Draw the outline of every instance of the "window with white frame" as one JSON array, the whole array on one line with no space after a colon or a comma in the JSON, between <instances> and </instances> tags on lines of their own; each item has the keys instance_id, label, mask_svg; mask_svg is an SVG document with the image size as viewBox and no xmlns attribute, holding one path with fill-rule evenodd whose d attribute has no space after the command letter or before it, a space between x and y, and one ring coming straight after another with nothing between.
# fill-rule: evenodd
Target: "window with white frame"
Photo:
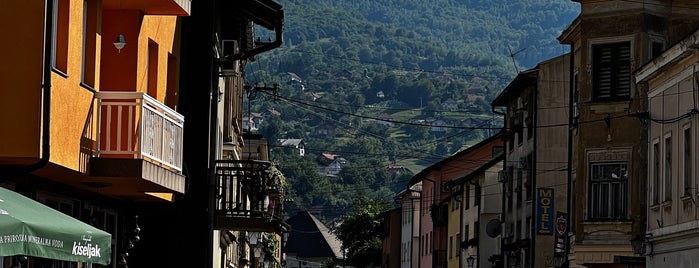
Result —
<instances>
[{"instance_id":1,"label":"window with white frame","mask_svg":"<svg viewBox=\"0 0 699 268\"><path fill-rule=\"evenodd\" d=\"M593 101L613 101L626 100L631 97L631 42L626 41L612 43L596 44L592 45L592 71Z\"/></svg>"},{"instance_id":2,"label":"window with white frame","mask_svg":"<svg viewBox=\"0 0 699 268\"><path fill-rule=\"evenodd\" d=\"M600 162L596 163L591 163L590 168L589 188L590 192L589 197L589 213L588 217L592 220L618 220L627 218L627 191L628 177L627 162Z\"/></svg>"},{"instance_id":3,"label":"window with white frame","mask_svg":"<svg viewBox=\"0 0 699 268\"><path fill-rule=\"evenodd\" d=\"M663 188L663 201L672 201L672 138L670 135L666 135L664 139L664 162L663 171L664 169L663 179L664 183Z\"/></svg>"}]
</instances>

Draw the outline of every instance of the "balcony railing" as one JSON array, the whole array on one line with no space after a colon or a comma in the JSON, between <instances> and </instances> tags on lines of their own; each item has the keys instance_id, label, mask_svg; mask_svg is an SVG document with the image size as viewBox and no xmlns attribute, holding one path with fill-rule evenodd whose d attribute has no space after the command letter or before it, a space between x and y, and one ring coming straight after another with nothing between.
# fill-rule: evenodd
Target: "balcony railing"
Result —
<instances>
[{"instance_id":1,"label":"balcony railing","mask_svg":"<svg viewBox=\"0 0 699 268\"><path fill-rule=\"evenodd\" d=\"M216 171L216 201L217 229L255 228L259 231L274 231L281 219L283 194L283 186L284 177L269 161L255 160L217 160Z\"/></svg>"},{"instance_id":2,"label":"balcony railing","mask_svg":"<svg viewBox=\"0 0 699 268\"><path fill-rule=\"evenodd\" d=\"M97 92L96 96L98 105L97 117L98 121L98 134L96 156L103 158L131 158L148 160L180 173L182 172L183 132L184 117L177 112L144 93L138 92Z\"/></svg>"}]
</instances>

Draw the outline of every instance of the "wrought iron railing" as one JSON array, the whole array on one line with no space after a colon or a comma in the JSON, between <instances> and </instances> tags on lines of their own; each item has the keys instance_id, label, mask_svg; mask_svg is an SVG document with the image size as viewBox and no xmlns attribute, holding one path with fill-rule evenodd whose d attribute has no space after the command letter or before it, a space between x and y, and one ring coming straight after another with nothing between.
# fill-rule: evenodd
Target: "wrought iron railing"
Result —
<instances>
[{"instance_id":1,"label":"wrought iron railing","mask_svg":"<svg viewBox=\"0 0 699 268\"><path fill-rule=\"evenodd\" d=\"M184 117L177 112L144 93L138 92L99 92L95 94L98 108L97 115L98 130L96 152L96 157L130 158L143 159L160 164L181 173L182 169L183 139L183 133Z\"/></svg>"},{"instance_id":2,"label":"wrought iron railing","mask_svg":"<svg viewBox=\"0 0 699 268\"><path fill-rule=\"evenodd\" d=\"M218 160L216 163L216 210L219 215L224 215L228 217L249 218L266 218L270 220L277 219L281 219L282 207L282 194L283 175L269 161L255 160Z\"/></svg>"}]
</instances>

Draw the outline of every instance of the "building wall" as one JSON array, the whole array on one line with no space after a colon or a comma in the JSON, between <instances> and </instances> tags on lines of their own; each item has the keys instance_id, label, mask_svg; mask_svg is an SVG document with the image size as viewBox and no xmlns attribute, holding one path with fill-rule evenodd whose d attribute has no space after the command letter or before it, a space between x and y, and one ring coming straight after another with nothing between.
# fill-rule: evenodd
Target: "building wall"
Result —
<instances>
[{"instance_id":1,"label":"building wall","mask_svg":"<svg viewBox=\"0 0 699 268\"><path fill-rule=\"evenodd\" d=\"M432 182L425 182L423 181L421 194L420 209L420 218L419 223L420 233L419 231L420 239L420 243L418 247L419 249L420 255L419 267L432 267L433 262L432 258L433 256L432 251L434 247L433 240L434 242L434 230L432 220L430 214L430 206L435 203L435 191L437 190Z\"/></svg>"},{"instance_id":2,"label":"building wall","mask_svg":"<svg viewBox=\"0 0 699 268\"><path fill-rule=\"evenodd\" d=\"M637 77L641 79L639 86L648 86L649 118L649 133L647 193L648 197L647 240L651 245L645 247L646 253L653 256L645 259L650 267L689 267L698 261L699 238L696 234L699 229L699 214L695 200L697 192L696 188L697 182L697 132L696 127L699 122L694 116L688 116L696 107L697 98L696 89L697 62L699 54L686 49L696 43L698 33L695 32L642 68Z\"/></svg>"},{"instance_id":3,"label":"building wall","mask_svg":"<svg viewBox=\"0 0 699 268\"><path fill-rule=\"evenodd\" d=\"M538 64L539 73L536 90L536 124L534 141L536 149L534 153L535 164L534 177L536 189L549 189L553 191L550 208L546 213L540 213L536 207L534 214L533 228L536 228L534 244L535 249L534 267L551 267L554 259L553 255L557 212L567 212L567 187L568 137L567 132L569 115L568 102L569 98L570 54L565 54ZM544 202L536 199L536 193L534 193L534 204L544 208ZM544 226L550 225L554 229L538 228L539 222Z\"/></svg>"},{"instance_id":4,"label":"building wall","mask_svg":"<svg viewBox=\"0 0 699 268\"><path fill-rule=\"evenodd\" d=\"M652 45L654 40L668 46L697 26L697 20L686 15L687 11L696 7L686 7L691 1L672 2L658 1L654 3L621 1L580 1L582 6L581 16L561 35L561 42L574 45L574 66L572 71L579 94L575 100L580 112L579 123L573 131L573 164L575 200L575 213L571 215L575 234L574 255L570 256L574 265L613 265L615 256L632 256L629 240L645 230L646 194L645 181L648 175L647 164L647 135L642 120L630 115L647 109L645 88L631 84L631 96L628 100L598 101L593 97L593 83L599 81L594 79L593 52L595 45L608 44L616 42L630 42L630 68L632 72L651 59ZM622 219L603 221L595 219L592 206L595 183L591 182L592 167L611 163L626 165L626 186L620 193L625 195L622 199L626 204ZM613 178L615 173L611 171L606 176Z\"/></svg>"},{"instance_id":5,"label":"building wall","mask_svg":"<svg viewBox=\"0 0 699 268\"><path fill-rule=\"evenodd\" d=\"M155 43L158 48L158 96L153 96L163 103L166 92L169 55L177 55L173 50L177 16L143 16L138 11L124 12L123 17L111 16L108 10L103 18L100 5L84 5L82 0L62 0L58 3L59 17L66 13L67 19L58 21L57 28L65 28L67 46L56 48L56 54L65 54L65 66L54 69L51 73L51 90L50 133L51 163L74 171L85 172L86 159L95 143L95 128L94 91L99 91L102 87L130 91L146 92L148 65L148 42ZM2 131L2 140L14 141L0 147L0 155L14 157L14 161L34 163L40 155L41 118L42 68L44 9L44 1L12 1L4 4L0 21L6 25L16 25L20 27L5 27L4 33L8 36L17 36L17 42L3 42L3 58L14 64L6 64L4 68L13 68L2 73L1 91L3 103L0 124L13 127L13 131ZM127 46L119 54L112 43L117 33L111 30L117 25L115 19L127 25L138 24L138 29L123 32L127 37ZM83 27L83 14L88 14L88 30ZM83 39L97 46L84 47ZM92 74L90 81L84 80L84 73ZM83 61L93 61L87 65Z\"/></svg>"}]
</instances>

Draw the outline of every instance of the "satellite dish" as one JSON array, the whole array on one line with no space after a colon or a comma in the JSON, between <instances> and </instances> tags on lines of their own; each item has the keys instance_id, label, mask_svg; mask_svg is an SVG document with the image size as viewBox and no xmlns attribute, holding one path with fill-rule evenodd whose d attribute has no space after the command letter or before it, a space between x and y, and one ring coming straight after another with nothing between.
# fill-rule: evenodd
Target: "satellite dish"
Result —
<instances>
[{"instance_id":1,"label":"satellite dish","mask_svg":"<svg viewBox=\"0 0 699 268\"><path fill-rule=\"evenodd\" d=\"M492 219L487 223L486 228L486 232L489 237L494 238L501 234L502 230L502 226L501 222L497 219Z\"/></svg>"}]
</instances>

